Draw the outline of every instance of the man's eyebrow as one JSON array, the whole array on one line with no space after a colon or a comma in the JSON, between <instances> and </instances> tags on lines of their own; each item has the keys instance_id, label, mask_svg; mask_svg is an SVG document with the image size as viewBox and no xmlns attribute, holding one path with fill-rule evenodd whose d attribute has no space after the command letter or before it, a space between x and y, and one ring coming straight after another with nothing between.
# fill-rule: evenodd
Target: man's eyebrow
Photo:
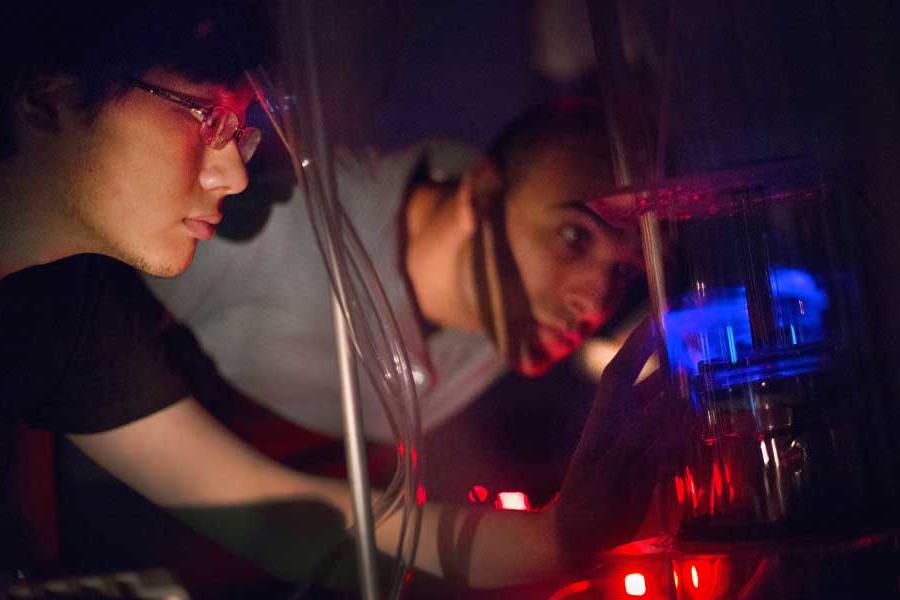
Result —
<instances>
[{"instance_id":1,"label":"man's eyebrow","mask_svg":"<svg viewBox=\"0 0 900 600\"><path fill-rule=\"evenodd\" d=\"M560 208L576 211L589 218L601 229L610 233L616 233L620 230L613 224L605 219L592 209L583 201L573 200L560 205Z\"/></svg>"}]
</instances>

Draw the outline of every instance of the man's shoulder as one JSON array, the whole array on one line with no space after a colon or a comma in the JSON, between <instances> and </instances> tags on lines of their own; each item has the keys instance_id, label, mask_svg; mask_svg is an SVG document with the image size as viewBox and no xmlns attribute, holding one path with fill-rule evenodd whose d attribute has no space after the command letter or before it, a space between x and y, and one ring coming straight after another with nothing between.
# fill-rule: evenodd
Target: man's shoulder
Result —
<instances>
[{"instance_id":1,"label":"man's shoulder","mask_svg":"<svg viewBox=\"0 0 900 600\"><path fill-rule=\"evenodd\" d=\"M62 431L92 431L128 422L184 396L186 391L179 378L166 365L164 338L173 322L166 311L149 292L134 269L115 260L95 255L80 255L26 270L3 280L0 302L3 334L0 338L0 362L18 366L0 373L0 392L9 397L3 412L24 418L35 426Z\"/></svg>"},{"instance_id":2,"label":"man's shoulder","mask_svg":"<svg viewBox=\"0 0 900 600\"><path fill-rule=\"evenodd\" d=\"M88 254L74 256L43 265L34 266L11 275L3 280L0 294L3 310L4 329L8 332L19 327L30 327L36 333L44 331L45 327L36 326L30 321L38 321L38 325L52 323L58 328L69 322L73 327L83 320L86 312L103 297L128 301L117 291L110 290L110 286L119 290L133 288L136 276L127 265L101 256ZM54 333L51 328L47 333Z\"/></svg>"}]
</instances>

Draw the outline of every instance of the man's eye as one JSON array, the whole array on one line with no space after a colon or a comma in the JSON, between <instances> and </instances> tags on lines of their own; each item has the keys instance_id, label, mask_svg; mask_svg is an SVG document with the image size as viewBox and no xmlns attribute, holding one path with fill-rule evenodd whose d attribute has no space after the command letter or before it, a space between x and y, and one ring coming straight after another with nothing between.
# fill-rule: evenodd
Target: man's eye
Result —
<instances>
[{"instance_id":1,"label":"man's eye","mask_svg":"<svg viewBox=\"0 0 900 600\"><path fill-rule=\"evenodd\" d=\"M582 226L574 225L564 225L559 230L559 235L568 250L579 253L586 251L591 240L591 232Z\"/></svg>"}]
</instances>

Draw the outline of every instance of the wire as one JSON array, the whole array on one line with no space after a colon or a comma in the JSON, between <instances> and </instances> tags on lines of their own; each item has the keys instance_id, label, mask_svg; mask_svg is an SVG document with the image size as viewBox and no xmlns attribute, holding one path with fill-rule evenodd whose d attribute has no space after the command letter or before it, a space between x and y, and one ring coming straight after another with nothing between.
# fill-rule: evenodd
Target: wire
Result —
<instances>
[{"instance_id":1,"label":"wire","mask_svg":"<svg viewBox=\"0 0 900 600\"><path fill-rule=\"evenodd\" d=\"M285 26L281 41L285 58L284 88L276 87L261 67L248 74L248 79L288 152L298 182L305 193L306 205L316 238L360 364L375 388L397 444L398 464L392 480L372 508L376 525L402 510L401 534L398 538L390 597L400 597L415 557L421 521L422 472L421 427L417 395L409 359L395 319L369 256L340 204L318 89L311 21L304 3L285 2L281 22ZM315 573L327 574L327 563L321 563L314 568ZM299 21L308 35L298 36L294 27ZM333 552L322 560L334 560L341 553Z\"/></svg>"}]
</instances>

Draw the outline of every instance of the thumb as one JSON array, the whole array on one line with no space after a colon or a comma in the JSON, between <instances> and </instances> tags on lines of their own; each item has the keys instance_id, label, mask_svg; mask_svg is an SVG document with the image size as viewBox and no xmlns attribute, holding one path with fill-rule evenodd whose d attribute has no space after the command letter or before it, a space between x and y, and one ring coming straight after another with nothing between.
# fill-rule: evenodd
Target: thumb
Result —
<instances>
[{"instance_id":1,"label":"thumb","mask_svg":"<svg viewBox=\"0 0 900 600\"><path fill-rule=\"evenodd\" d=\"M656 348L657 336L656 326L652 318L647 317L631 332L621 348L604 370L600 385L612 388L609 392L630 390L647 361Z\"/></svg>"}]
</instances>

